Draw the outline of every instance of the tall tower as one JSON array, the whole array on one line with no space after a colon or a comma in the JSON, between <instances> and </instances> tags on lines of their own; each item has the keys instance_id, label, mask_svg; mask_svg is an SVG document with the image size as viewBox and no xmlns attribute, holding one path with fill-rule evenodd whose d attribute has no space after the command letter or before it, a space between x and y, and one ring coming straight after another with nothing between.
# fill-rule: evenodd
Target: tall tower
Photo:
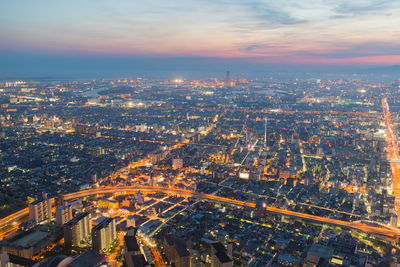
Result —
<instances>
[{"instance_id":1,"label":"tall tower","mask_svg":"<svg viewBox=\"0 0 400 267\"><path fill-rule=\"evenodd\" d=\"M265 124L264 139L264 149L266 147L267 139L267 117L265 117Z\"/></svg>"},{"instance_id":2,"label":"tall tower","mask_svg":"<svg viewBox=\"0 0 400 267\"><path fill-rule=\"evenodd\" d=\"M228 69L226 72L226 81L225 81L228 86L230 82L230 72Z\"/></svg>"}]
</instances>

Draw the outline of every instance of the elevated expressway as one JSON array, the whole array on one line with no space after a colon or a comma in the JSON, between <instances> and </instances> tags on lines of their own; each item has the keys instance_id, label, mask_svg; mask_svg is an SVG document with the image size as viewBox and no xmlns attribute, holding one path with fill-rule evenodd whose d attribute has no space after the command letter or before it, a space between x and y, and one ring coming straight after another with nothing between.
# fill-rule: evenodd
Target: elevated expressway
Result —
<instances>
[{"instance_id":1,"label":"elevated expressway","mask_svg":"<svg viewBox=\"0 0 400 267\"><path fill-rule=\"evenodd\" d=\"M70 200L98 194L128 193L134 193L139 191L146 192L159 192L169 194L179 195L218 202L244 207L255 208L256 204L255 203L232 199L214 195L201 193L189 190L178 188L172 188L153 186L120 186L116 187L103 187L66 194L64 196L64 200ZM349 228L371 234L380 236L390 240L397 240L400 236L400 230L396 228L391 228L380 225L371 225L358 222L351 222L328 218L292 211L269 206L265 207L267 212L306 220L324 224L329 224L337 226ZM20 223L28 216L28 209L25 208L0 220L0 238L6 237L6 231L11 226L17 228L19 223Z\"/></svg>"}]
</instances>

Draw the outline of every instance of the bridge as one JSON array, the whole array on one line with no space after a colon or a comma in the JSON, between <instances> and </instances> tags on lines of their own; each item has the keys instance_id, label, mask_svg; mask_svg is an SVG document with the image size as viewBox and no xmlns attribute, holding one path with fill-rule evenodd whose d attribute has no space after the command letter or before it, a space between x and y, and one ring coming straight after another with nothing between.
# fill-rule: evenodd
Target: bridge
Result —
<instances>
[{"instance_id":1,"label":"bridge","mask_svg":"<svg viewBox=\"0 0 400 267\"><path fill-rule=\"evenodd\" d=\"M233 205L244 207L255 208L256 204L252 202L243 201L214 195L201 193L181 188L171 188L156 186L146 186L127 186L103 187L70 193L64 195L65 200L70 200L98 194L106 194L121 193L132 194L140 191L145 192L157 192L176 195L179 195L223 203ZM288 210L270 206L266 206L265 210L271 213L319 223L333 225L352 229L370 234L380 236L392 241L397 240L400 236L400 229L387 227L382 225L370 225L359 222L351 222L334 219ZM0 220L0 237L4 237L8 233L18 228L18 224L22 222L22 220L27 218L28 214L28 208L25 208Z\"/></svg>"}]
</instances>

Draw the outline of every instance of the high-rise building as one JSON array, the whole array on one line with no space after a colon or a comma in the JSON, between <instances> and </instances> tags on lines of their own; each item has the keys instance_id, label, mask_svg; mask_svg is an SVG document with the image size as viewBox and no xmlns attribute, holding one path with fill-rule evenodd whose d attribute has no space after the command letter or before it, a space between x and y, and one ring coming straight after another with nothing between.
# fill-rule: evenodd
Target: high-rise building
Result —
<instances>
[{"instance_id":1,"label":"high-rise building","mask_svg":"<svg viewBox=\"0 0 400 267\"><path fill-rule=\"evenodd\" d=\"M264 133L264 148L268 147L267 146L267 117L265 117Z\"/></svg>"},{"instance_id":2,"label":"high-rise building","mask_svg":"<svg viewBox=\"0 0 400 267\"><path fill-rule=\"evenodd\" d=\"M41 223L41 222L49 220L52 218L51 199L48 198L46 194L44 194L42 198L38 199L33 202L29 204L29 218L37 223Z\"/></svg>"},{"instance_id":3,"label":"high-rise building","mask_svg":"<svg viewBox=\"0 0 400 267\"><path fill-rule=\"evenodd\" d=\"M82 241L86 238L90 236L92 226L91 215L89 212L85 212L80 214L71 220L64 224L64 240L65 246L69 247L74 246L80 246Z\"/></svg>"},{"instance_id":4,"label":"high-rise building","mask_svg":"<svg viewBox=\"0 0 400 267\"><path fill-rule=\"evenodd\" d=\"M183 159L181 158L175 158L177 159L173 159L172 162L172 169L174 170L181 169L183 166Z\"/></svg>"},{"instance_id":5,"label":"high-rise building","mask_svg":"<svg viewBox=\"0 0 400 267\"><path fill-rule=\"evenodd\" d=\"M92 184L93 182L94 184L98 182L98 176L96 172L93 172L91 175Z\"/></svg>"},{"instance_id":6,"label":"high-rise building","mask_svg":"<svg viewBox=\"0 0 400 267\"><path fill-rule=\"evenodd\" d=\"M64 224L72 219L72 206L67 204L66 204L56 208L56 225L59 226L63 226Z\"/></svg>"},{"instance_id":7,"label":"high-rise building","mask_svg":"<svg viewBox=\"0 0 400 267\"><path fill-rule=\"evenodd\" d=\"M115 219L113 218L105 218L104 220L94 227L93 226L92 233L92 245L94 250L97 251L102 251L109 248L111 244L117 237L116 232L116 228Z\"/></svg>"}]
</instances>

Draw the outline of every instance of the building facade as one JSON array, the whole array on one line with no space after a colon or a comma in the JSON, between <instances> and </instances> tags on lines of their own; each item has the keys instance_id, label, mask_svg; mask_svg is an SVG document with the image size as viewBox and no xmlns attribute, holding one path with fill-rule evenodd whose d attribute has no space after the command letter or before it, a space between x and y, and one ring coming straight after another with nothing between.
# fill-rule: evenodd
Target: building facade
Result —
<instances>
[{"instance_id":1,"label":"building facade","mask_svg":"<svg viewBox=\"0 0 400 267\"><path fill-rule=\"evenodd\" d=\"M64 224L64 240L65 246L69 247L74 246L80 246L82 241L90 236L92 225L91 215L89 212L85 212L80 214L71 220Z\"/></svg>"},{"instance_id":2,"label":"building facade","mask_svg":"<svg viewBox=\"0 0 400 267\"><path fill-rule=\"evenodd\" d=\"M51 199L47 198L47 196L44 196L43 198L35 200L35 201L29 204L29 218L37 223L41 223L41 222L50 220L52 217L52 212Z\"/></svg>"},{"instance_id":3,"label":"building facade","mask_svg":"<svg viewBox=\"0 0 400 267\"><path fill-rule=\"evenodd\" d=\"M97 251L103 251L109 248L112 242L117 238L116 231L116 226L115 219L113 218L106 218L92 229L92 245L94 250Z\"/></svg>"},{"instance_id":4,"label":"building facade","mask_svg":"<svg viewBox=\"0 0 400 267\"><path fill-rule=\"evenodd\" d=\"M67 205L60 206L56 208L56 225L62 227L64 224L72 219L72 206L67 204Z\"/></svg>"}]
</instances>

